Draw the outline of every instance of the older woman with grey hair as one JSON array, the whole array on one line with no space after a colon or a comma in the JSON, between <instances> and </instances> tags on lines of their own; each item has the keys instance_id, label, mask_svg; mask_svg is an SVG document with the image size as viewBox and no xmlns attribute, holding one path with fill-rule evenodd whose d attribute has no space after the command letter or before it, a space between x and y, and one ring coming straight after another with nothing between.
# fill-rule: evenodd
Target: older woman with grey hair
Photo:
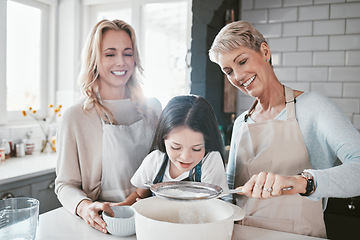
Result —
<instances>
[{"instance_id":1,"label":"older woman with grey hair","mask_svg":"<svg viewBox=\"0 0 360 240\"><path fill-rule=\"evenodd\" d=\"M243 195L234 195L234 202L245 209L246 215L242 223L247 225L326 238L326 232L323 217L323 201L318 201L330 197L350 197L360 195L360 179L360 135L345 115L327 98L317 93L294 90L282 84L275 75L271 62L271 51L263 35L250 24L244 21L238 21L226 25L217 35L209 52L210 59L219 65L232 85L244 93L255 98L255 101L249 110L237 117L234 125L227 171L228 182L230 188L243 186ZM341 166L335 166L338 159L342 162Z\"/></svg>"}]
</instances>

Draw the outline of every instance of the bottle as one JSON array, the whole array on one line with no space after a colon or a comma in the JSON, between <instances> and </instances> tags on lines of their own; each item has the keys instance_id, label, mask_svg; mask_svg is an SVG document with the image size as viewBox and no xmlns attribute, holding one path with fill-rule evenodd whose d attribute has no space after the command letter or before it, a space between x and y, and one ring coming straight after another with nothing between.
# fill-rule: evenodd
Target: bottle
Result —
<instances>
[{"instance_id":1,"label":"bottle","mask_svg":"<svg viewBox=\"0 0 360 240\"><path fill-rule=\"evenodd\" d=\"M0 162L5 161L5 147L1 147L0 145Z\"/></svg>"},{"instance_id":2,"label":"bottle","mask_svg":"<svg viewBox=\"0 0 360 240\"><path fill-rule=\"evenodd\" d=\"M224 147L225 145L225 135L223 129L223 128L220 124L218 127L220 132L223 143Z\"/></svg>"},{"instance_id":3,"label":"bottle","mask_svg":"<svg viewBox=\"0 0 360 240\"><path fill-rule=\"evenodd\" d=\"M10 154L10 145L8 141L4 139L0 139L0 161L5 161L8 157L6 156Z\"/></svg>"},{"instance_id":4,"label":"bottle","mask_svg":"<svg viewBox=\"0 0 360 240\"><path fill-rule=\"evenodd\" d=\"M25 155L25 144L22 142L20 142L15 145L16 153L16 157L24 157Z\"/></svg>"},{"instance_id":5,"label":"bottle","mask_svg":"<svg viewBox=\"0 0 360 240\"><path fill-rule=\"evenodd\" d=\"M231 116L231 123L227 126L226 133L226 145L230 145L232 134L232 132L236 116L237 115L233 114Z\"/></svg>"}]
</instances>

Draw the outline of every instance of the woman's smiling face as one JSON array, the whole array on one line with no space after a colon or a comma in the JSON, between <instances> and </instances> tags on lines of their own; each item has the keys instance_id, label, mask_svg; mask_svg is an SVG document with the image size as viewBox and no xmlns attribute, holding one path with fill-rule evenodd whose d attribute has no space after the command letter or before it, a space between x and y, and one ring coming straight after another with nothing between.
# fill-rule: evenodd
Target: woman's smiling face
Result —
<instances>
[{"instance_id":1,"label":"woman's smiling face","mask_svg":"<svg viewBox=\"0 0 360 240\"><path fill-rule=\"evenodd\" d=\"M100 84L101 88L125 88L126 83L134 72L135 65L133 49L132 42L129 35L124 31L107 30L103 35L102 39L101 50L100 64L98 67L100 80Z\"/></svg>"},{"instance_id":2,"label":"woman's smiling face","mask_svg":"<svg viewBox=\"0 0 360 240\"><path fill-rule=\"evenodd\" d=\"M170 175L173 179L177 177L183 173L188 171L195 167L203 158L205 154L205 144L203 134L199 132L196 132L186 127L179 127L174 129L169 133L165 139L165 148L171 162L170 165Z\"/></svg>"},{"instance_id":3,"label":"woman's smiling face","mask_svg":"<svg viewBox=\"0 0 360 240\"><path fill-rule=\"evenodd\" d=\"M260 52L250 49L246 47L240 47L234 51L222 53L218 54L218 64L226 75L231 84L238 88L240 90L247 94L255 97L258 96L259 92L267 83L268 67L271 67L268 61L270 58L269 50L267 45L263 43L260 48Z\"/></svg>"}]
</instances>

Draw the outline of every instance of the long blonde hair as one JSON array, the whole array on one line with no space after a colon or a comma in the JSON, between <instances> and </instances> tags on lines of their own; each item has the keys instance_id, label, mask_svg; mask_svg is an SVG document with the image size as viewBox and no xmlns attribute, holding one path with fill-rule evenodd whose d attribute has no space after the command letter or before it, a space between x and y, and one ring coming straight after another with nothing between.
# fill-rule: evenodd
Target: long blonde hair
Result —
<instances>
[{"instance_id":1,"label":"long blonde hair","mask_svg":"<svg viewBox=\"0 0 360 240\"><path fill-rule=\"evenodd\" d=\"M150 113L146 105L145 99L140 80L143 70L140 60L134 29L128 24L121 20L115 20L111 21L106 19L97 23L90 33L88 37L82 53L82 64L80 73L78 77L78 81L81 86L82 93L85 95L86 99L83 106L83 110L88 110L95 106L96 110L101 118L106 121L116 124L116 123L110 110L105 107L101 102L98 95L99 85L99 74L98 67L100 63L101 49L102 38L104 33L108 30L124 31L129 35L132 42L135 65L135 70L125 86L127 95L134 104L141 115L147 118Z\"/></svg>"}]
</instances>

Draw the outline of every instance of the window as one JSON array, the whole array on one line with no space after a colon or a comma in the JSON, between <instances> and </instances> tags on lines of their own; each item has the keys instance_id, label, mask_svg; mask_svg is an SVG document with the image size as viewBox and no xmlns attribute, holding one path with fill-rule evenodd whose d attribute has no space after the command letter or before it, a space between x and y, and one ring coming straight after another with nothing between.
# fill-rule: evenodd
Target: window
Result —
<instances>
[{"instance_id":1,"label":"window","mask_svg":"<svg viewBox=\"0 0 360 240\"><path fill-rule=\"evenodd\" d=\"M25 119L21 116L21 111L31 107L43 115L46 113L48 101L49 71L49 47L49 33L48 29L49 25L49 5L44 3L46 1L26 0L7 0L9 1L0 0L0 8L3 14L0 14L0 25L5 27L0 29L0 35L5 36L4 38L0 38L0 47L1 57L0 61L1 65L0 88L1 101L0 114L0 124L4 124Z\"/></svg>"},{"instance_id":2,"label":"window","mask_svg":"<svg viewBox=\"0 0 360 240\"><path fill-rule=\"evenodd\" d=\"M140 49L141 59L145 69L144 90L147 95L155 97L161 101L163 108L173 96L190 93L190 64L185 61L189 58L188 53L190 48L191 20L191 0L124 0L117 3L91 0L84 4L88 4L88 16L87 21L89 24L86 28L88 33L93 26L100 20L106 18L111 20L117 18L121 19L129 23L135 28Z\"/></svg>"},{"instance_id":3,"label":"window","mask_svg":"<svg viewBox=\"0 0 360 240\"><path fill-rule=\"evenodd\" d=\"M173 97L177 95L185 94L190 92L190 83L187 77L187 70L186 58L188 47L188 1L171 1L173 2L152 3L146 4L142 9L143 22L142 27L143 31L141 32L144 51L144 63L145 75L147 78L144 82L144 90L147 95L156 96L161 102L163 106Z\"/></svg>"}]
</instances>

